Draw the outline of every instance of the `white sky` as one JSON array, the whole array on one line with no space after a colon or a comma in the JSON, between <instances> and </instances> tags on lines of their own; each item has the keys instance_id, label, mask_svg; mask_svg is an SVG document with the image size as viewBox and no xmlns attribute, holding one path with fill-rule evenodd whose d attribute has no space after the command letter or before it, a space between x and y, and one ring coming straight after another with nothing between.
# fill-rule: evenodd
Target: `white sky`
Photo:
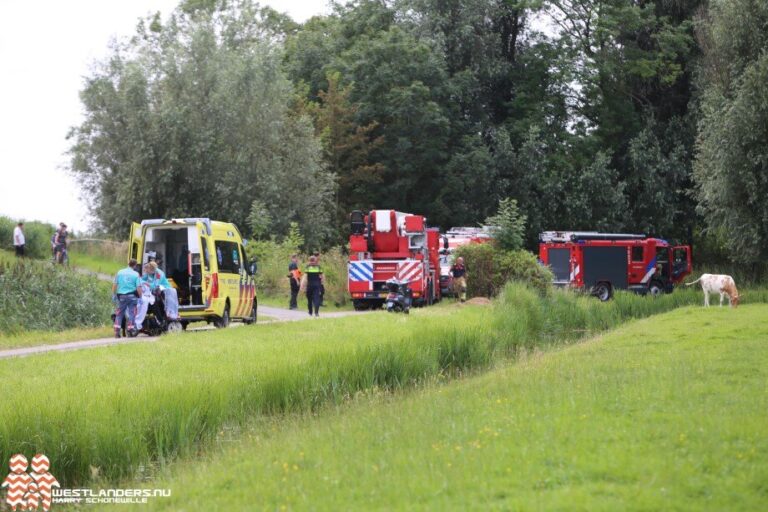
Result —
<instances>
[{"instance_id":1,"label":"white sky","mask_svg":"<svg viewBox=\"0 0 768 512\"><path fill-rule=\"evenodd\" d=\"M68 142L64 139L70 127L80 124L82 116L78 94L93 62L107 57L108 42L113 38L124 38L133 35L138 18L159 11L165 19L180 0L0 0L0 215L56 223L63 221L77 231L87 229L89 219L75 182L66 171ZM314 15L328 12L327 0L260 0L260 4L270 6L301 22Z\"/></svg>"}]
</instances>

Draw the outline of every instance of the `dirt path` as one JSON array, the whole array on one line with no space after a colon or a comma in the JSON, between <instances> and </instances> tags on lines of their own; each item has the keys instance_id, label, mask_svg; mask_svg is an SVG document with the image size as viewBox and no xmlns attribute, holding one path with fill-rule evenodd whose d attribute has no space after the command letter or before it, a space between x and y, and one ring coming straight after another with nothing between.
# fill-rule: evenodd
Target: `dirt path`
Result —
<instances>
[{"instance_id":1,"label":"dirt path","mask_svg":"<svg viewBox=\"0 0 768 512\"><path fill-rule=\"evenodd\" d=\"M119 344L147 342L154 342L161 338L142 335L136 338L107 338L78 341L49 345L44 345L4 350L0 350L0 359L26 356L55 351L59 352L101 347ZM277 319L266 323L293 321L312 320L306 311L300 310L294 310L265 306L258 306L258 314ZM347 311L342 312L322 313L320 318L336 318L354 315L365 314L365 312ZM190 333L215 329L212 327L203 327L189 330ZM243 326L243 323L234 323L229 327L234 328Z\"/></svg>"}]
</instances>

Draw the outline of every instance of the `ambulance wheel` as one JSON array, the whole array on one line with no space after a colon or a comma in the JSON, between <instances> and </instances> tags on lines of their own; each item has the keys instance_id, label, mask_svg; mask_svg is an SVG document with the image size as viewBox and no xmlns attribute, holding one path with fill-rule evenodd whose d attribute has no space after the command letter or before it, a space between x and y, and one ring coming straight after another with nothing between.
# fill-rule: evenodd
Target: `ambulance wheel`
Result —
<instances>
[{"instance_id":1,"label":"ambulance wheel","mask_svg":"<svg viewBox=\"0 0 768 512\"><path fill-rule=\"evenodd\" d=\"M173 321L168 324L167 328L167 332L173 334L182 332L184 329L184 327L181 322L177 321Z\"/></svg>"},{"instance_id":2,"label":"ambulance wheel","mask_svg":"<svg viewBox=\"0 0 768 512\"><path fill-rule=\"evenodd\" d=\"M227 303L224 310L222 315L219 319L214 322L215 328L225 328L229 326L230 320L230 310L229 303Z\"/></svg>"},{"instance_id":3,"label":"ambulance wheel","mask_svg":"<svg viewBox=\"0 0 768 512\"><path fill-rule=\"evenodd\" d=\"M245 318L243 322L247 325L255 324L257 321L257 306L255 302L254 304L251 313L249 317Z\"/></svg>"},{"instance_id":4,"label":"ambulance wheel","mask_svg":"<svg viewBox=\"0 0 768 512\"><path fill-rule=\"evenodd\" d=\"M593 289L593 293L600 301L605 302L611 299L613 294L610 284L605 282L601 282L596 284Z\"/></svg>"},{"instance_id":5,"label":"ambulance wheel","mask_svg":"<svg viewBox=\"0 0 768 512\"><path fill-rule=\"evenodd\" d=\"M664 287L661 283L657 281L652 281L649 287L649 291L648 292L651 296L656 297L660 296L664 294Z\"/></svg>"}]
</instances>

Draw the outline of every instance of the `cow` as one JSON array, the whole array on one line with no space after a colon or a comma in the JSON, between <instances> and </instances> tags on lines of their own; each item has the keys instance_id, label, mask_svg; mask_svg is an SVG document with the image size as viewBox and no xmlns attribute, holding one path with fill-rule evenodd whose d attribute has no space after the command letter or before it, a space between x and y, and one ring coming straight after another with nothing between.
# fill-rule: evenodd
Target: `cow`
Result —
<instances>
[{"instance_id":1,"label":"cow","mask_svg":"<svg viewBox=\"0 0 768 512\"><path fill-rule=\"evenodd\" d=\"M704 293L704 305L709 308L709 293L720 293L720 305L722 308L724 296L728 297L730 307L737 307L739 303L739 293L732 277L728 275L706 274L702 274L700 278L690 283L685 283L687 287L700 282Z\"/></svg>"}]
</instances>

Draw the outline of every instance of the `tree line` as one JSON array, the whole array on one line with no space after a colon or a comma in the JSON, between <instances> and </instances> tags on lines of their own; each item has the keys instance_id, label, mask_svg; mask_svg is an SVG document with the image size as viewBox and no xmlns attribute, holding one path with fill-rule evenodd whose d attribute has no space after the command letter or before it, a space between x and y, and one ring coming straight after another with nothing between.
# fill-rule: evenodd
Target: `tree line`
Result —
<instances>
[{"instance_id":1,"label":"tree line","mask_svg":"<svg viewBox=\"0 0 768 512\"><path fill-rule=\"evenodd\" d=\"M533 248L539 232L548 229L629 230L696 244L700 255L752 263L762 262L768 252L768 6L757 0L364 0L333 4L332 12L301 23L247 0L186 0L166 20L157 15L141 21L133 38L116 44L109 58L94 68L81 93L86 119L71 131L71 171L79 177L95 217L105 231L123 237L131 218L204 215L234 221L257 237L284 236L296 221L308 245L320 247L340 242L346 233L346 217L352 209L391 208L425 214L434 226L474 225L496 212L501 199L513 198L527 220L523 242Z\"/></svg>"}]
</instances>

